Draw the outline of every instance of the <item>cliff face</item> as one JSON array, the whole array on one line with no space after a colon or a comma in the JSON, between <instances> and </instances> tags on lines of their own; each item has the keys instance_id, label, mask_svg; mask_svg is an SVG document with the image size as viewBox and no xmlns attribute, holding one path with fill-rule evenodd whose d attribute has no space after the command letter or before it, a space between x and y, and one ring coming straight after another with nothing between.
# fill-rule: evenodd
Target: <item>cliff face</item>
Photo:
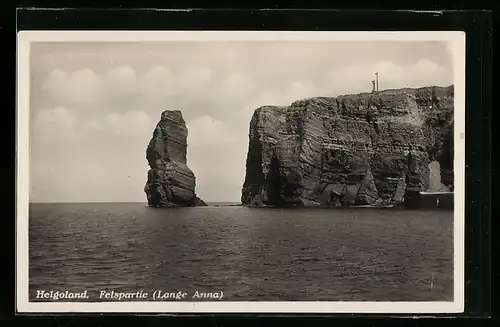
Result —
<instances>
[{"instance_id":1,"label":"cliff face","mask_svg":"<svg viewBox=\"0 0 500 327\"><path fill-rule=\"evenodd\" d=\"M160 207L191 206L207 205L198 198L195 193L195 177L192 171L188 168L186 156L187 152L187 135L188 131L184 120L182 114L179 110L166 110L161 115L161 119L158 123L153 133L153 136L148 145L146 155L150 168L145 188L149 206Z\"/></svg>"},{"instance_id":2,"label":"cliff face","mask_svg":"<svg viewBox=\"0 0 500 327\"><path fill-rule=\"evenodd\" d=\"M404 202L409 205L419 192L429 189L430 162L440 163L441 182L448 190L453 190L453 122L454 90L452 86L391 90L332 98L320 97L297 101L286 107L266 106L256 109L250 123L249 144L246 167L246 175L241 198L243 204L280 206L317 204L340 205L372 205Z\"/></svg>"}]
</instances>

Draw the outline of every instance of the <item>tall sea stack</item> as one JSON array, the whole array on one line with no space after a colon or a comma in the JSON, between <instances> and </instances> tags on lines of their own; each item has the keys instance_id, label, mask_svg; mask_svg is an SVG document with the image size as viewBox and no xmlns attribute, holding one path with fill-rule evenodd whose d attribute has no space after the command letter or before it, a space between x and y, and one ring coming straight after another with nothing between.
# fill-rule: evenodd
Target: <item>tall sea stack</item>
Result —
<instances>
[{"instance_id":1,"label":"tall sea stack","mask_svg":"<svg viewBox=\"0 0 500 327\"><path fill-rule=\"evenodd\" d=\"M289 106L264 106L255 110L250 124L246 174L241 200L243 204L253 205L294 206L323 204L337 206L390 204L403 202L410 207L421 191L429 190L432 167L437 167L441 177L439 183L441 190L453 191L453 129L454 87L450 86L391 90L334 97L318 97L296 101Z\"/></svg>"},{"instance_id":2,"label":"tall sea stack","mask_svg":"<svg viewBox=\"0 0 500 327\"><path fill-rule=\"evenodd\" d=\"M147 181L145 187L145 191L149 206L156 207L202 206L207 205L195 195L195 174L187 167L187 137L188 131L180 110L166 110L161 115L161 119L157 124L147 148L146 155L150 168Z\"/></svg>"}]
</instances>

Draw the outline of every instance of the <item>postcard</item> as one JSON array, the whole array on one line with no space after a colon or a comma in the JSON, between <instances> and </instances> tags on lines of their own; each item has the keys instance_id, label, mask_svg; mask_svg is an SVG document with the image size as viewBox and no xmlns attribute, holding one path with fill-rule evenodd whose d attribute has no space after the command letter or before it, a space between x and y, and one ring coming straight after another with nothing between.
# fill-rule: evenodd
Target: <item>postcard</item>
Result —
<instances>
[{"instance_id":1,"label":"postcard","mask_svg":"<svg viewBox=\"0 0 500 327\"><path fill-rule=\"evenodd\" d=\"M452 31L400 32L352 32L320 31L294 32L241 31L21 31L18 35L17 182L17 312L316 313L456 313L464 310L465 33Z\"/></svg>"}]
</instances>

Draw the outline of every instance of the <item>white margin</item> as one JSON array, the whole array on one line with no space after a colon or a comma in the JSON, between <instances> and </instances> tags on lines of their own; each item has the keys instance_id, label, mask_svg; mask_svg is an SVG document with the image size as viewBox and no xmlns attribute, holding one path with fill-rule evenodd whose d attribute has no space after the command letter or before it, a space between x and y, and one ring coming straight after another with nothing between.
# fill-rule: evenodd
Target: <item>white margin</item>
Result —
<instances>
[{"instance_id":1,"label":"white margin","mask_svg":"<svg viewBox=\"0 0 500 327\"><path fill-rule=\"evenodd\" d=\"M384 32L312 31L302 32L286 31L280 32L258 31L20 31L17 38L17 95L18 105L17 109L16 206L16 294L17 312L36 313L117 312L144 313L349 313L371 313L414 314L459 313L464 311L465 196L465 33L461 31L398 31ZM405 42L428 41L444 41L448 43L453 55L455 105L454 110L454 174L455 178L454 225L454 301L446 302L227 302L100 302L89 303L67 302L29 302L28 289L28 255L29 173L30 61L30 42L149 42L194 41L212 42L221 41L275 41L398 41Z\"/></svg>"}]
</instances>

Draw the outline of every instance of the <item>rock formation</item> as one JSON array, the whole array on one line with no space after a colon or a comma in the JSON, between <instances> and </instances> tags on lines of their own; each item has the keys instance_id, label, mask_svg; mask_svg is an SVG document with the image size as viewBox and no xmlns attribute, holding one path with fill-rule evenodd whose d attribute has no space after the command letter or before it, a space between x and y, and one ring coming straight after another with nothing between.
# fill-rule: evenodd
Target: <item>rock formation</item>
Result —
<instances>
[{"instance_id":1,"label":"rock formation","mask_svg":"<svg viewBox=\"0 0 500 327\"><path fill-rule=\"evenodd\" d=\"M146 155L150 168L145 188L149 206L158 207L199 206L207 205L195 195L195 176L192 171L188 168L186 156L187 152L187 137L188 131L184 120L182 114L179 110L168 110L163 112L147 148Z\"/></svg>"},{"instance_id":2,"label":"rock formation","mask_svg":"<svg viewBox=\"0 0 500 327\"><path fill-rule=\"evenodd\" d=\"M403 202L410 205L420 191L428 190L431 162L439 162L441 181L449 190L453 190L453 129L454 87L450 86L391 90L334 97L318 97L296 101L287 107L265 106L256 109L250 123L246 174L241 197L242 203L249 205L297 206L322 204L335 206L368 205Z\"/></svg>"}]
</instances>

